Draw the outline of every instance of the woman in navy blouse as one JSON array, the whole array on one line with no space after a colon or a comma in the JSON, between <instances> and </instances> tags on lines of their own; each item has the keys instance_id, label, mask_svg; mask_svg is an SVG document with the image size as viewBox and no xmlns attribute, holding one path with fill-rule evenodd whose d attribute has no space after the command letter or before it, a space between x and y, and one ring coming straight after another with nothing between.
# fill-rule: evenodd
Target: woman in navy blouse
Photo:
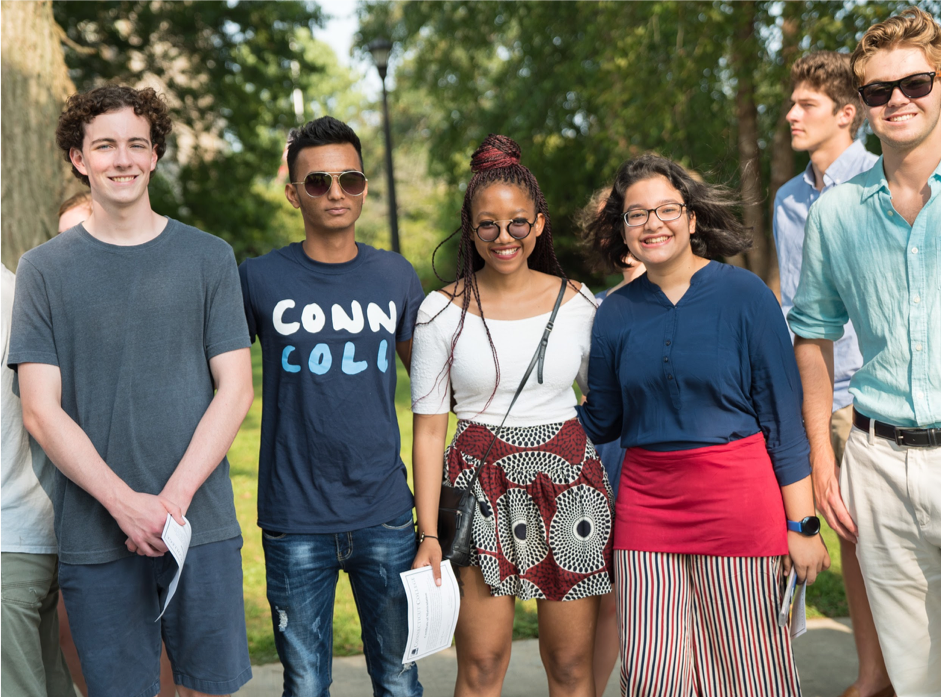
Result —
<instances>
[{"instance_id":1,"label":"woman in navy blouse","mask_svg":"<svg viewBox=\"0 0 941 697\"><path fill-rule=\"evenodd\" d=\"M807 439L802 424L800 379L784 319L774 295L755 274L712 259L731 256L751 246L748 233L734 214L735 203L724 189L696 181L679 165L656 155L643 155L620 166L612 192L591 229L594 245L617 267L628 252L648 269L646 275L609 295L599 309L594 323L588 381L589 395L580 415L586 431L596 443L618 439L627 450L621 475L615 526L615 577L621 641L622 689L630 695L800 694L787 628L777 624L782 576L793 566L799 581L811 582L830 562L814 513Z\"/></svg>"}]
</instances>

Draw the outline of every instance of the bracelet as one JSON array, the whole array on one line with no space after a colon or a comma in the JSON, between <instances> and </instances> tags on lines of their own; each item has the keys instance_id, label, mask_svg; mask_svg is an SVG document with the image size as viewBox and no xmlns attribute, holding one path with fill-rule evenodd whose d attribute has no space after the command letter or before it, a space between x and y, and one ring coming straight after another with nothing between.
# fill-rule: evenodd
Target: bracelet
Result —
<instances>
[{"instance_id":1,"label":"bracelet","mask_svg":"<svg viewBox=\"0 0 941 697\"><path fill-rule=\"evenodd\" d=\"M421 544L426 538L433 539L437 541L439 540L439 538L435 536L423 533L420 533L419 536L418 540L418 544Z\"/></svg>"}]
</instances>

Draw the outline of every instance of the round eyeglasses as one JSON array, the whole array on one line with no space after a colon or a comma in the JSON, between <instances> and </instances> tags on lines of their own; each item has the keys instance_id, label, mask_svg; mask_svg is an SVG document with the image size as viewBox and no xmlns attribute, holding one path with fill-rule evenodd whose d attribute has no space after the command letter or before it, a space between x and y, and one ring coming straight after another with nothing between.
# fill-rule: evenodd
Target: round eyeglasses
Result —
<instances>
[{"instance_id":1,"label":"round eyeglasses","mask_svg":"<svg viewBox=\"0 0 941 697\"><path fill-rule=\"evenodd\" d=\"M368 180L362 172L356 171L344 171L342 172L313 172L308 174L303 182L291 182L296 185L303 185L305 193L310 197L315 198L321 197L328 193L335 178L342 191L351 196L358 196L363 194Z\"/></svg>"},{"instance_id":2,"label":"round eyeglasses","mask_svg":"<svg viewBox=\"0 0 941 697\"><path fill-rule=\"evenodd\" d=\"M644 225L648 220L650 212L654 212L659 220L665 222L669 222L677 219L682 215L682 211L686 206L685 204L671 203L666 203L652 209L647 209L633 208L624 213L622 217L626 225L630 227L635 227Z\"/></svg>"},{"instance_id":3,"label":"round eyeglasses","mask_svg":"<svg viewBox=\"0 0 941 697\"><path fill-rule=\"evenodd\" d=\"M484 242L493 242L501 235L502 225L505 222L507 231L512 238L519 240L526 238L530 233L536 221L531 222L523 218L515 218L510 220L492 221L482 221L474 230L478 237Z\"/></svg>"}]
</instances>

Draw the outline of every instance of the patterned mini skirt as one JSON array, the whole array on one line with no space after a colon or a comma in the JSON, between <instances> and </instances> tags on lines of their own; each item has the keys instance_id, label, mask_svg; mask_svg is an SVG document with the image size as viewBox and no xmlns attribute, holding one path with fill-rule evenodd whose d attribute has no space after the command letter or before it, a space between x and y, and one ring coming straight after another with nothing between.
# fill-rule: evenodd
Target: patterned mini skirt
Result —
<instances>
[{"instance_id":1,"label":"patterned mini skirt","mask_svg":"<svg viewBox=\"0 0 941 697\"><path fill-rule=\"evenodd\" d=\"M522 599L573 600L610 592L613 538L613 495L598 455L577 419L564 422L530 427L502 427L474 488L478 503L473 525L472 565L478 566L493 596L513 595ZM498 427L460 420L454 438L445 455L445 484L465 488L494 437Z\"/></svg>"}]
</instances>

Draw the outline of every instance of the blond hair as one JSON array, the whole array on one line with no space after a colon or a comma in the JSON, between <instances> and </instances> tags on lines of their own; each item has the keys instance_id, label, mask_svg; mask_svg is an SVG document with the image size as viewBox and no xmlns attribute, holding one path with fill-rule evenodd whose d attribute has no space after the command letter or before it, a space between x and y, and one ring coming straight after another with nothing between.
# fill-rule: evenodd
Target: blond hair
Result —
<instances>
[{"instance_id":1,"label":"blond hair","mask_svg":"<svg viewBox=\"0 0 941 697\"><path fill-rule=\"evenodd\" d=\"M70 210L80 207L87 207L90 211L92 204L92 199L90 191L83 191L66 199L60 206L58 214L58 218Z\"/></svg>"},{"instance_id":2,"label":"blond hair","mask_svg":"<svg viewBox=\"0 0 941 697\"><path fill-rule=\"evenodd\" d=\"M916 7L909 7L900 13L870 27L866 32L851 56L851 64L854 75L854 83L857 88L863 85L865 67L872 55L880 50L899 47L912 47L921 49L929 62L937 71L941 71L941 27L930 14Z\"/></svg>"}]
</instances>

